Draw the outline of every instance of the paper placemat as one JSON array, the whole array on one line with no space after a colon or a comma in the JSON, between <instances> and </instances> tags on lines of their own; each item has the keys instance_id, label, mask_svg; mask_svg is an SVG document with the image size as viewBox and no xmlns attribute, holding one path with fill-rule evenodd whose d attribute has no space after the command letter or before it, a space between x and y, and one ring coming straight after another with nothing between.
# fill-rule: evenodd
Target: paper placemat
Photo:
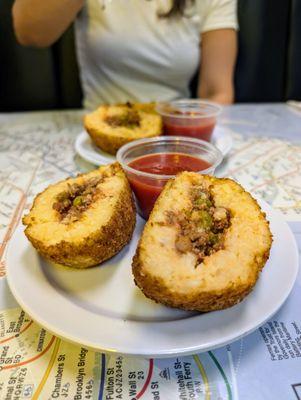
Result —
<instances>
[{"instance_id":1,"label":"paper placemat","mask_svg":"<svg viewBox=\"0 0 301 400\"><path fill-rule=\"evenodd\" d=\"M246 189L258 197L263 199L275 208L279 209L284 215L285 219L289 222L301 222L301 145L292 144L287 141L278 139L255 136L251 138L232 132L233 140L233 148L227 159L223 169L223 175L233 178L243 185Z\"/></svg>"}]
</instances>

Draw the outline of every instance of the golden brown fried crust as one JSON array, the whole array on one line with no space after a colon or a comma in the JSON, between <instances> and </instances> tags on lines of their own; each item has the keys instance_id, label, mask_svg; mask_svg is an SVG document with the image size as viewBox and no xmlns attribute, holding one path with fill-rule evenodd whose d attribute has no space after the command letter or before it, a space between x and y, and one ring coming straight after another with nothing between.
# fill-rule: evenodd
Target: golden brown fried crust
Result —
<instances>
[{"instance_id":1,"label":"golden brown fried crust","mask_svg":"<svg viewBox=\"0 0 301 400\"><path fill-rule=\"evenodd\" d=\"M47 259L53 262L77 268L85 268L94 266L116 255L131 239L134 229L136 221L136 213L135 206L131 190L128 181L125 180L124 188L119 197L115 210L107 224L80 242L75 243L62 241L55 245L48 246L44 243L32 237L28 232L30 225L25 229L25 234L32 244L41 255ZM27 225L29 216L23 217L23 223ZM35 205L36 199L44 193L40 193L36 198L33 204L32 209ZM117 165L118 169L121 167Z\"/></svg>"},{"instance_id":2,"label":"golden brown fried crust","mask_svg":"<svg viewBox=\"0 0 301 400\"><path fill-rule=\"evenodd\" d=\"M40 254L50 261L69 266L79 268L85 268L94 266L112 257L116 254L130 241L135 225L136 220L134 203L131 194L125 191L120 197L116 210L108 224L97 231L87 239L83 239L80 243L75 244L62 241L56 245L46 247L43 243L32 238L27 235L26 228L25 234Z\"/></svg>"},{"instance_id":3,"label":"golden brown fried crust","mask_svg":"<svg viewBox=\"0 0 301 400\"><path fill-rule=\"evenodd\" d=\"M232 306L242 301L253 289L264 266L269 258L272 241L272 235L270 231L269 236L270 245L268 249L260 254L257 253L252 263L253 274L246 284L239 282L235 282L221 291L210 291L196 292L187 294L183 294L173 291L172 288L168 287L162 278L154 276L143 270L144 262L141 252L143 247L142 236L139 242L136 253L133 259L132 266L132 270L134 277L135 284L142 290L145 296L157 302L165 305L171 307L183 309L189 311L207 312L217 310L221 310ZM249 194L249 195L259 212L259 219L269 226L269 222L265 219L266 215L261 209L257 201ZM217 178L211 177L211 181L217 180L231 184L235 183L244 193L245 191L242 186L228 178ZM159 206L158 205L158 199L151 213L148 221L151 225L152 218ZM159 197L163 197L165 191L169 190L169 187L174 183L171 179L165 187Z\"/></svg>"},{"instance_id":4,"label":"golden brown fried crust","mask_svg":"<svg viewBox=\"0 0 301 400\"><path fill-rule=\"evenodd\" d=\"M162 119L159 127L152 133L145 134L141 128L141 135L136 137L123 135L118 135L118 129L112 129L113 135L108 132L104 132L94 121L92 122L90 117L91 114L96 113L95 112L88 114L84 117L84 126L87 132L96 146L102 150L110 154L115 155L119 148L125 144L138 139L154 137L159 136L162 132L163 128L163 124ZM159 118L158 114L155 110L155 103L133 103L131 107L135 110L142 112L146 114L151 114L156 115L156 118ZM124 107L126 110L127 104L116 104L116 106ZM108 109L111 107L108 105L102 105L101 108L104 109Z\"/></svg>"},{"instance_id":5,"label":"golden brown fried crust","mask_svg":"<svg viewBox=\"0 0 301 400\"><path fill-rule=\"evenodd\" d=\"M192 295L183 295L173 292L167 287L162 279L146 275L141 274L142 263L140 257L139 248L133 259L132 267L135 284L143 291L144 295L158 303L160 303L170 307L183 309L189 311L193 311L206 312L225 309L230 307L242 301L252 290L257 282L258 276L269 256L269 252L263 254L261 258L256 260L257 268L257 272L252 281L250 281L248 285L236 285L230 286L222 291L221 293L209 291Z\"/></svg>"},{"instance_id":6,"label":"golden brown fried crust","mask_svg":"<svg viewBox=\"0 0 301 400\"><path fill-rule=\"evenodd\" d=\"M101 131L87 124L85 126L86 130L94 143L97 147L106 152L110 154L115 155L119 148L121 147L132 140L133 139L119 136L111 136L101 132Z\"/></svg>"}]
</instances>

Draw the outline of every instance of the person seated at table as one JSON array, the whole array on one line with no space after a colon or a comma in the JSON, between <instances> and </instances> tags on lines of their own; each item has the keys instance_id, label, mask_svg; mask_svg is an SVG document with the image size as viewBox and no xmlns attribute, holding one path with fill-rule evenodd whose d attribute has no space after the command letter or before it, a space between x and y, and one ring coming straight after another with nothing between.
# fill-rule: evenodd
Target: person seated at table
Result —
<instances>
[{"instance_id":1,"label":"person seated at table","mask_svg":"<svg viewBox=\"0 0 301 400\"><path fill-rule=\"evenodd\" d=\"M21 44L30 46L45 47L53 45L75 19L77 52L84 95L84 106L91 109L102 103L106 103L163 101L189 97L189 83L199 67L201 71L197 96L225 104L232 103L234 99L233 74L236 56L236 31L237 27L236 8L236 0L74 0L15 0L12 11L15 34Z\"/></svg>"}]
</instances>

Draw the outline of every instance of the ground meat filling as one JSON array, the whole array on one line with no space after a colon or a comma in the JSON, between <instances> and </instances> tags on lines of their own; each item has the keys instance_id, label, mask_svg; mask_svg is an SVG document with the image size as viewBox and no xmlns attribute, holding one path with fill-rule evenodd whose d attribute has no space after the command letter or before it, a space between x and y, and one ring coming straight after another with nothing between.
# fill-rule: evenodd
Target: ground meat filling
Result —
<instances>
[{"instance_id":1,"label":"ground meat filling","mask_svg":"<svg viewBox=\"0 0 301 400\"><path fill-rule=\"evenodd\" d=\"M107 116L105 119L105 122L112 127L126 127L131 128L140 126L141 120L139 113L135 110L129 109L124 113L116 115Z\"/></svg>"},{"instance_id":2,"label":"ground meat filling","mask_svg":"<svg viewBox=\"0 0 301 400\"><path fill-rule=\"evenodd\" d=\"M98 199L101 193L97 185L102 181L102 177L95 177L86 181L84 184L80 185L76 183L68 184L68 189L62 192L57 195L52 207L59 213L61 223L68 224L77 221L81 218L83 212L88 209L89 206Z\"/></svg>"},{"instance_id":3,"label":"ground meat filling","mask_svg":"<svg viewBox=\"0 0 301 400\"><path fill-rule=\"evenodd\" d=\"M192 207L181 214L167 213L168 222L172 224L177 224L179 228L175 243L176 249L181 253L192 252L196 254L197 258L196 266L203 261L205 257L210 255L219 250L224 249L224 241L225 233L231 222L231 216L229 210L223 207L216 207L209 187L208 189L198 186L191 189L191 199Z\"/></svg>"}]
</instances>

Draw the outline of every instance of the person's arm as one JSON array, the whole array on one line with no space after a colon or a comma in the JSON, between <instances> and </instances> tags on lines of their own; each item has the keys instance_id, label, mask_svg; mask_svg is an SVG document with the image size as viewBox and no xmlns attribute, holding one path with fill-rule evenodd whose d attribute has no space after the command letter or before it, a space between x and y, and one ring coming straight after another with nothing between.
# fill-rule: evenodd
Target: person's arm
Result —
<instances>
[{"instance_id":1,"label":"person's arm","mask_svg":"<svg viewBox=\"0 0 301 400\"><path fill-rule=\"evenodd\" d=\"M85 0L15 0L12 11L14 28L17 39L20 44L24 45L40 47L46 47L52 45L65 31L75 18L77 14L83 6Z\"/></svg>"},{"instance_id":2,"label":"person's arm","mask_svg":"<svg viewBox=\"0 0 301 400\"><path fill-rule=\"evenodd\" d=\"M200 75L198 93L198 97L211 100L223 104L231 104L234 100L234 90L233 79L237 50L237 37L235 29L219 29L206 32L202 34L201 51L201 58Z\"/></svg>"}]
</instances>

